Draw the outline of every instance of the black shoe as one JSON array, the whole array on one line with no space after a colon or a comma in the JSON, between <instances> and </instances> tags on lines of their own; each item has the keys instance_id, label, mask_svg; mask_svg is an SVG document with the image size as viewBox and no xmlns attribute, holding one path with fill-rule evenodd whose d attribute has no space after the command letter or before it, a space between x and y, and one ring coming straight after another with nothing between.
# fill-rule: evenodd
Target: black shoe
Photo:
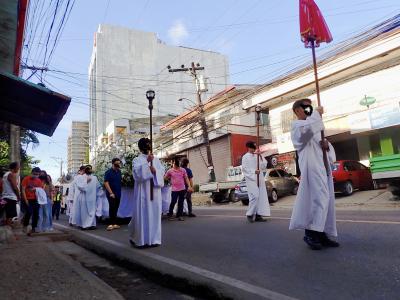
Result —
<instances>
[{"instance_id":1,"label":"black shoe","mask_svg":"<svg viewBox=\"0 0 400 300\"><path fill-rule=\"evenodd\" d=\"M304 236L304 238L303 239L306 244L313 250L321 250L322 248L322 246L320 242L310 237Z\"/></svg>"},{"instance_id":2,"label":"black shoe","mask_svg":"<svg viewBox=\"0 0 400 300\"><path fill-rule=\"evenodd\" d=\"M324 234L320 236L321 245L324 247L338 247L341 245L336 241L332 240L327 237L326 234Z\"/></svg>"},{"instance_id":3,"label":"black shoe","mask_svg":"<svg viewBox=\"0 0 400 300\"><path fill-rule=\"evenodd\" d=\"M188 217L196 217L196 215L192 213L189 213Z\"/></svg>"},{"instance_id":4,"label":"black shoe","mask_svg":"<svg viewBox=\"0 0 400 300\"><path fill-rule=\"evenodd\" d=\"M257 215L256 216L255 221L258 222L267 222L267 219L262 217L263 216Z\"/></svg>"},{"instance_id":5,"label":"black shoe","mask_svg":"<svg viewBox=\"0 0 400 300\"><path fill-rule=\"evenodd\" d=\"M253 216L247 216L247 220L248 222L253 223L254 221Z\"/></svg>"}]
</instances>

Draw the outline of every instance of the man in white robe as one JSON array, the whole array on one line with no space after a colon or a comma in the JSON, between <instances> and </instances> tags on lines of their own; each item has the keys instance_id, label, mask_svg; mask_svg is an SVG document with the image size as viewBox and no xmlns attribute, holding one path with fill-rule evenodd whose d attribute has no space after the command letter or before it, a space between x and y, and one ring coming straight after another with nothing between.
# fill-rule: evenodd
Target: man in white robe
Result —
<instances>
[{"instance_id":1,"label":"man in white robe","mask_svg":"<svg viewBox=\"0 0 400 300\"><path fill-rule=\"evenodd\" d=\"M69 225L72 226L73 220L73 209L74 197L76 189L76 179L78 175L80 175L84 174L84 172L85 166L81 166L76 176L75 175L68 189L67 201L67 214L69 217Z\"/></svg>"},{"instance_id":2,"label":"man in white robe","mask_svg":"<svg viewBox=\"0 0 400 300\"><path fill-rule=\"evenodd\" d=\"M164 185L164 175L165 171L163 166L159 160L150 153L150 142L148 138L143 138L138 141L138 146L141 153L133 162L133 176L135 181L134 186L134 208L131 220L128 227L129 231L131 244L137 247L148 247L161 245L161 213L162 202L161 189ZM150 193L151 183L152 179L154 184L153 191L153 198L151 201ZM149 165L152 160L153 166Z\"/></svg>"},{"instance_id":3,"label":"man in white robe","mask_svg":"<svg viewBox=\"0 0 400 300\"><path fill-rule=\"evenodd\" d=\"M248 151L242 158L242 171L245 177L247 187L248 191L249 203L248 209L246 213L247 218L249 222L264 222L267 220L263 217L270 216L270 209L266 187L265 180L262 170L266 170L267 166L267 161L258 153L256 153L256 144L252 141L245 143ZM259 155L259 168L257 165L257 155ZM259 184L257 184L257 177L259 177Z\"/></svg>"},{"instance_id":4,"label":"man in white robe","mask_svg":"<svg viewBox=\"0 0 400 300\"><path fill-rule=\"evenodd\" d=\"M298 160L301 173L301 179L292 215L289 229L305 229L304 241L314 250L319 250L323 247L339 247L338 243L328 238L328 236L337 237L335 207L335 200L332 173L330 163L326 171L323 160L323 148L327 149L330 162L332 163L335 159L334 149L327 141L321 142L321 132L324 128L322 119L323 107L318 107L313 111L311 104L311 100L307 99L297 100L293 105L293 110L299 120L293 121L291 136L294 147L298 154Z\"/></svg>"},{"instance_id":5,"label":"man in white robe","mask_svg":"<svg viewBox=\"0 0 400 300\"><path fill-rule=\"evenodd\" d=\"M92 168L89 164L85 169L85 175L77 175L76 180L76 187L74 199L73 220L72 224L77 226L83 229L95 229L96 225L96 208L97 192L100 185L96 176L92 175Z\"/></svg>"}]
</instances>

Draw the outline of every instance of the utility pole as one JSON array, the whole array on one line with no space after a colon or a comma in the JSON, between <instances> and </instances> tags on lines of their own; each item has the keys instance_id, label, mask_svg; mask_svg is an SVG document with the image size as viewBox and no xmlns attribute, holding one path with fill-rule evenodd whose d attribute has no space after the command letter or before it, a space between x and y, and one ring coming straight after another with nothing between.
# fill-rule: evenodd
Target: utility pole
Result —
<instances>
[{"instance_id":1,"label":"utility pole","mask_svg":"<svg viewBox=\"0 0 400 300\"><path fill-rule=\"evenodd\" d=\"M204 108L201 98L200 83L196 71L200 70L204 70L204 67L201 67L199 63L195 64L193 61L190 68L188 68L183 65L179 68L172 69L170 65L167 67L170 73L180 72L187 72L189 71L191 75L194 79L196 85L197 99L200 117L200 125L202 129L203 140L206 147L207 156L208 164L208 168L210 171L210 178L209 178L211 182L215 182L216 180L213 162L212 157L211 148L208 133L208 128L205 117Z\"/></svg>"},{"instance_id":2,"label":"utility pole","mask_svg":"<svg viewBox=\"0 0 400 300\"><path fill-rule=\"evenodd\" d=\"M62 178L63 174L63 165L64 161L63 158L57 157L50 157L59 164L60 164L60 179Z\"/></svg>"}]
</instances>

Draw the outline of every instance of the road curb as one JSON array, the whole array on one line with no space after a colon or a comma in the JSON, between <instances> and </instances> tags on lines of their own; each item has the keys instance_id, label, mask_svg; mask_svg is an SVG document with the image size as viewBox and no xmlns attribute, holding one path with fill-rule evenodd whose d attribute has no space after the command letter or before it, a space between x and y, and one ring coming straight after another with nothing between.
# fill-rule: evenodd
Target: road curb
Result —
<instances>
[{"instance_id":1,"label":"road curb","mask_svg":"<svg viewBox=\"0 0 400 300\"><path fill-rule=\"evenodd\" d=\"M71 234L71 240L80 246L85 248L123 267L138 271L153 281L168 288L172 288L191 295L201 297L207 299L264 299L283 300L294 299L283 295L254 286L254 291L248 288L240 288L240 281L237 286L231 283L227 284L220 281L209 278L200 272L192 272L190 269L168 263L168 257L165 262L151 257L152 253L146 253L145 249L140 250L133 248L127 244L123 245L115 241L115 245L98 240L102 238L89 233L83 232L66 228L59 228Z\"/></svg>"}]
</instances>

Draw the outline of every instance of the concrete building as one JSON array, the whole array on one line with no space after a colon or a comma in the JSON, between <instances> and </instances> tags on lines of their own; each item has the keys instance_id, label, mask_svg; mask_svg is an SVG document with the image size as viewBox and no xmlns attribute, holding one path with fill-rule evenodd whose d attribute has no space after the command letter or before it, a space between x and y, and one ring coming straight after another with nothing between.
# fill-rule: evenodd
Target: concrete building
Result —
<instances>
[{"instance_id":1,"label":"concrete building","mask_svg":"<svg viewBox=\"0 0 400 300\"><path fill-rule=\"evenodd\" d=\"M84 122L78 121L73 121L71 127L71 132L68 138L68 165L67 169L69 174L76 174L82 164L88 163L89 139L89 122L83 121Z\"/></svg>"},{"instance_id":2,"label":"concrete building","mask_svg":"<svg viewBox=\"0 0 400 300\"><path fill-rule=\"evenodd\" d=\"M155 33L141 31L109 25L101 24L95 34L93 49L89 70L89 77L91 156L92 158L97 142L96 137L104 133L108 125L114 120L123 118L132 120L149 116L145 94L148 89L153 89L157 93L154 102L154 116L161 116L171 114L177 115L184 111L183 103L176 101L183 97L196 101L196 86L191 75L185 72L170 73L167 68L168 64L174 67L189 66L191 62L200 63L206 70L198 72L200 77L204 75L202 82L206 82L208 90L203 97L208 97L227 86L229 82L228 60L226 56L214 52L167 45L157 38Z\"/></svg>"}]
</instances>

